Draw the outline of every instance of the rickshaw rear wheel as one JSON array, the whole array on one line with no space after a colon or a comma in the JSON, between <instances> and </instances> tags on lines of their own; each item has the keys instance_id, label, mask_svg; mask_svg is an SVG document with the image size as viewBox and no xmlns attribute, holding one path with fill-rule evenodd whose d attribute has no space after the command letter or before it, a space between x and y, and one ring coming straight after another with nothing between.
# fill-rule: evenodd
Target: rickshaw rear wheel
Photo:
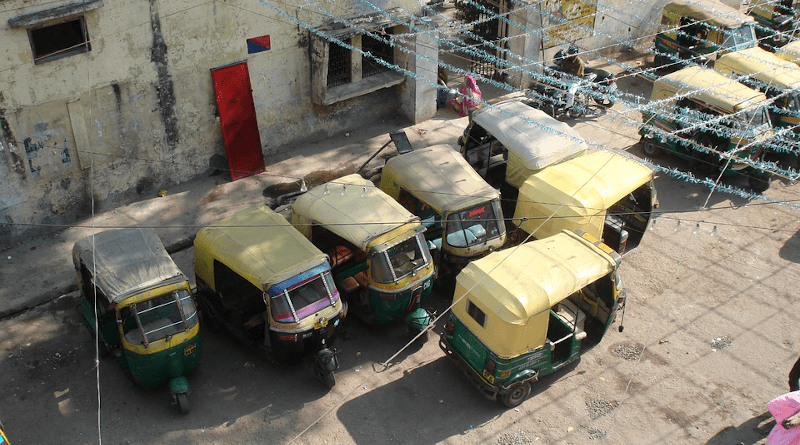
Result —
<instances>
[{"instance_id":1,"label":"rickshaw rear wheel","mask_svg":"<svg viewBox=\"0 0 800 445\"><path fill-rule=\"evenodd\" d=\"M190 410L190 405L188 399L188 395L185 393L177 393L176 396L177 403L182 414L187 414Z\"/></svg>"},{"instance_id":2,"label":"rickshaw rear wheel","mask_svg":"<svg viewBox=\"0 0 800 445\"><path fill-rule=\"evenodd\" d=\"M501 396L501 400L503 404L510 408L514 408L520 405L529 396L531 391L531 387L529 382L524 382L512 386L511 390L507 393Z\"/></svg>"}]
</instances>

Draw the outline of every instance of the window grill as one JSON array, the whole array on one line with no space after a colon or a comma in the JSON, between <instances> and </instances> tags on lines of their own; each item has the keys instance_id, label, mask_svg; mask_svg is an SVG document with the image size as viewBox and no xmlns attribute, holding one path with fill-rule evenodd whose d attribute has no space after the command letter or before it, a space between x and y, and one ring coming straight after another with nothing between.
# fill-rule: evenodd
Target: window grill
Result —
<instances>
[{"instance_id":1,"label":"window grill","mask_svg":"<svg viewBox=\"0 0 800 445\"><path fill-rule=\"evenodd\" d=\"M376 39L368 35L362 35L362 48L365 53L368 52L375 57L384 61L390 65L394 65L394 48L382 40ZM368 57L364 57L362 64L362 77L367 77L381 73L391 69L385 66ZM384 40L390 40L392 33L392 29L386 29L381 33Z\"/></svg>"},{"instance_id":2,"label":"window grill","mask_svg":"<svg viewBox=\"0 0 800 445\"><path fill-rule=\"evenodd\" d=\"M333 87L345 84L351 82L351 52L349 49L332 42L329 45L329 57L328 66L327 87ZM345 43L350 44L349 38Z\"/></svg>"}]
</instances>

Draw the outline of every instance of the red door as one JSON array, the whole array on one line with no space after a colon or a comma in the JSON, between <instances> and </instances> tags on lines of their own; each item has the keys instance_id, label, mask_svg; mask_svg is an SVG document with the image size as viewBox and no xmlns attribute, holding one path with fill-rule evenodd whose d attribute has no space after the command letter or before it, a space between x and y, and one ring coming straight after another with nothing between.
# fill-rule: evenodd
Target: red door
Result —
<instances>
[{"instance_id":1,"label":"red door","mask_svg":"<svg viewBox=\"0 0 800 445\"><path fill-rule=\"evenodd\" d=\"M251 88L248 68L246 62L212 69L212 76L221 124L224 143L232 180L236 180L245 177L265 171L265 169Z\"/></svg>"}]
</instances>

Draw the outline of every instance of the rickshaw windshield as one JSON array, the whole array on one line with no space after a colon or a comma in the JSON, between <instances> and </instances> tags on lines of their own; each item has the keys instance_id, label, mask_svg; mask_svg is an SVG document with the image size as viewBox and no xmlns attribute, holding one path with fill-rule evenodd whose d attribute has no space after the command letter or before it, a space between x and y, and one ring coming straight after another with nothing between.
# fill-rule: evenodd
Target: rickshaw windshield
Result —
<instances>
[{"instance_id":1,"label":"rickshaw windshield","mask_svg":"<svg viewBox=\"0 0 800 445\"><path fill-rule=\"evenodd\" d=\"M725 30L725 38L721 46L727 51L738 51L744 49L756 47L759 44L755 34L755 30L753 24L744 24L738 28Z\"/></svg>"},{"instance_id":2,"label":"rickshaw windshield","mask_svg":"<svg viewBox=\"0 0 800 445\"><path fill-rule=\"evenodd\" d=\"M372 278L376 281L382 283L387 283L394 282L418 270L427 266L431 261L428 249L424 247L423 233L420 232L386 249L380 250L373 253L371 262Z\"/></svg>"},{"instance_id":3,"label":"rickshaw windshield","mask_svg":"<svg viewBox=\"0 0 800 445\"><path fill-rule=\"evenodd\" d=\"M142 302L136 303L122 309L123 331L127 341L134 344L146 344L187 330L197 324L197 313L195 304L189 292L185 289L180 289Z\"/></svg>"},{"instance_id":4,"label":"rickshaw windshield","mask_svg":"<svg viewBox=\"0 0 800 445\"><path fill-rule=\"evenodd\" d=\"M270 306L272 317L278 322L296 322L330 305L334 305L339 296L329 271L326 271L291 287L285 288L271 296Z\"/></svg>"},{"instance_id":5,"label":"rickshaw windshield","mask_svg":"<svg viewBox=\"0 0 800 445\"><path fill-rule=\"evenodd\" d=\"M498 223L498 216L500 213L498 200L493 200L462 211L450 213L447 217L445 238L447 244L454 247L467 247L482 243L488 240L496 238L502 235L505 226Z\"/></svg>"}]
</instances>

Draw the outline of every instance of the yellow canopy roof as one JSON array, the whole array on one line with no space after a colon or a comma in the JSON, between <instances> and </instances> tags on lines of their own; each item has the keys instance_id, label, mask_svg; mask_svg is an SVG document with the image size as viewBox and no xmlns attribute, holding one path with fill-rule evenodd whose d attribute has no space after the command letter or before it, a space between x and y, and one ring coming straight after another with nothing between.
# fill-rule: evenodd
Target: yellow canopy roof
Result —
<instances>
[{"instance_id":1,"label":"yellow canopy roof","mask_svg":"<svg viewBox=\"0 0 800 445\"><path fill-rule=\"evenodd\" d=\"M726 28L737 28L746 23L752 23L756 20L752 17L743 13L736 9L717 0L673 0L664 6L663 13L670 17L679 17L683 16L691 18L698 21L702 21L717 27Z\"/></svg>"},{"instance_id":2,"label":"yellow canopy roof","mask_svg":"<svg viewBox=\"0 0 800 445\"><path fill-rule=\"evenodd\" d=\"M403 207L391 197L357 174L351 174L314 188L298 198L293 205L293 213L305 220L319 224L363 250L367 251L369 242L375 238L418 218Z\"/></svg>"},{"instance_id":3,"label":"yellow canopy roof","mask_svg":"<svg viewBox=\"0 0 800 445\"><path fill-rule=\"evenodd\" d=\"M400 188L407 191L429 206L440 215L480 204L499 197L499 192L480 177L459 152L449 145L436 145L397 156L387 161L382 173L381 188L391 194Z\"/></svg>"},{"instance_id":4,"label":"yellow canopy roof","mask_svg":"<svg viewBox=\"0 0 800 445\"><path fill-rule=\"evenodd\" d=\"M194 241L197 273L202 274L201 269L209 272L214 269L198 267L198 263L211 264L215 259L221 262L256 286L266 291L273 285L326 262L328 257L318 249L300 233L281 215L274 212L266 206L259 206L238 213L199 230ZM207 282L214 277L203 277Z\"/></svg>"},{"instance_id":5,"label":"yellow canopy roof","mask_svg":"<svg viewBox=\"0 0 800 445\"><path fill-rule=\"evenodd\" d=\"M661 77L654 82L652 94L652 100L658 100L668 98L677 94L686 95L694 98L726 112L732 113L767 100L765 95L723 75L711 69L695 66L691 66Z\"/></svg>"},{"instance_id":6,"label":"yellow canopy roof","mask_svg":"<svg viewBox=\"0 0 800 445\"><path fill-rule=\"evenodd\" d=\"M796 64L800 64L800 40L795 40L788 43L776 51L775 55L782 59Z\"/></svg>"},{"instance_id":7,"label":"yellow canopy roof","mask_svg":"<svg viewBox=\"0 0 800 445\"><path fill-rule=\"evenodd\" d=\"M541 111L516 100L509 100L475 111L472 116L472 121L479 125L501 142L511 155L509 162L513 159L529 170L537 170L586 151L587 146L580 134L567 124L559 121Z\"/></svg>"},{"instance_id":8,"label":"yellow canopy roof","mask_svg":"<svg viewBox=\"0 0 800 445\"><path fill-rule=\"evenodd\" d=\"M572 232L565 231L551 237L523 244L517 247L496 252L468 264L457 277L457 281L466 289L472 289L469 297L488 309L487 315L498 318L505 323L523 325L532 317L550 309L553 305L614 270L616 266L614 259L601 249Z\"/></svg>"},{"instance_id":9,"label":"yellow canopy roof","mask_svg":"<svg viewBox=\"0 0 800 445\"><path fill-rule=\"evenodd\" d=\"M779 88L800 88L800 67L775 55L759 47L754 47L721 55L714 64L714 69L726 75L745 75Z\"/></svg>"},{"instance_id":10,"label":"yellow canopy roof","mask_svg":"<svg viewBox=\"0 0 800 445\"><path fill-rule=\"evenodd\" d=\"M555 213L555 217L573 215L588 216L605 211L614 204L653 178L653 172L645 165L617 153L602 151L597 151L547 168L529 177L519 192L518 203L530 202L542 205Z\"/></svg>"}]
</instances>

